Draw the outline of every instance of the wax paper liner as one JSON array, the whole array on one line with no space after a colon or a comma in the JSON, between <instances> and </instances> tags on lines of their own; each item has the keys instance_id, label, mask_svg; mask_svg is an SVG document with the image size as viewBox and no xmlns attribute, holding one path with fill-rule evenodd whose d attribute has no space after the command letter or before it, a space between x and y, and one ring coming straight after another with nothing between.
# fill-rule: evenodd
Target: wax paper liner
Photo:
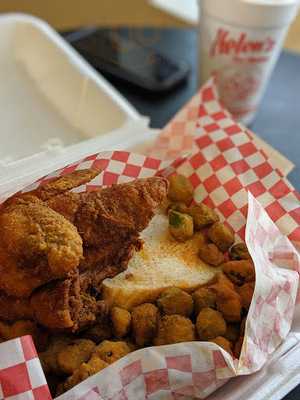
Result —
<instances>
[{"instance_id":1,"label":"wax paper liner","mask_svg":"<svg viewBox=\"0 0 300 400\"><path fill-rule=\"evenodd\" d=\"M294 247L280 232L259 203L249 193L249 210L246 240L255 263L257 280L255 292L246 327L246 334L240 361L235 361L225 352L212 343L197 342L144 349L135 352L120 360L103 371L87 380L61 397L61 399L133 399L204 398L226 382L229 378L238 374L246 374L254 372L263 366L268 357L287 335L291 325L298 283L299 257ZM94 155L71 165L44 178L22 191L25 192L36 187L54 177L80 169L91 167L102 169L101 173L91 182L76 189L77 192L95 190L100 186L118 182L130 181L134 178L152 176L158 173L166 174L176 169L190 178L195 187L195 199L200 200L198 188L193 177L202 165L196 163L195 155L180 161L177 169L174 162L171 168L164 169L165 163L156 159L126 152L108 152ZM41 374L29 373L15 384L14 366L19 368L19 363L13 366L5 364L12 352L11 347L6 351L7 343L3 343L0 359L5 360L0 373L0 379L3 398L11 399L12 392L20 398L47 398L36 394L32 397L27 397L28 393L32 396L32 378L38 387L42 386L38 378ZM236 219L231 223L240 236L241 221ZM287 269L275 266L275 261ZM242 223L246 220L241 213ZM225 217L220 209L221 218ZM26 394L21 395L26 388Z\"/></svg>"}]
</instances>

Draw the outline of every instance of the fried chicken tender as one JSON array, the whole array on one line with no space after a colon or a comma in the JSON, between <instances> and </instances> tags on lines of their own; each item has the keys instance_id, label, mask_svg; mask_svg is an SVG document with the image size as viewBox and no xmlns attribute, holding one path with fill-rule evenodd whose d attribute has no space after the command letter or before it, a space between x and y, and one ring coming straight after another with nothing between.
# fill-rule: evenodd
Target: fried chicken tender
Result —
<instances>
[{"instance_id":1,"label":"fried chicken tender","mask_svg":"<svg viewBox=\"0 0 300 400\"><path fill-rule=\"evenodd\" d=\"M130 329L131 323L131 316L130 312L126 310L119 307L113 307L111 311L111 319L113 326L114 333L116 337L121 338L127 335Z\"/></svg>"},{"instance_id":2,"label":"fried chicken tender","mask_svg":"<svg viewBox=\"0 0 300 400\"><path fill-rule=\"evenodd\" d=\"M161 345L174 344L176 343L194 341L195 339L195 328L191 320L183 316L174 314L176 315L166 315L159 320L157 336L154 339L153 343L158 346Z\"/></svg>"},{"instance_id":3,"label":"fried chicken tender","mask_svg":"<svg viewBox=\"0 0 300 400\"><path fill-rule=\"evenodd\" d=\"M235 288L230 286L219 281L219 282L210 287L216 292L216 302L217 308L223 315L226 321L231 322L239 322L241 319L241 299L238 293L233 289Z\"/></svg>"},{"instance_id":4,"label":"fried chicken tender","mask_svg":"<svg viewBox=\"0 0 300 400\"><path fill-rule=\"evenodd\" d=\"M192 295L194 303L195 314L198 315L201 310L208 307L211 308L216 308L216 295L215 291L214 291L208 287L204 287L197 289Z\"/></svg>"},{"instance_id":5,"label":"fried chicken tender","mask_svg":"<svg viewBox=\"0 0 300 400\"><path fill-rule=\"evenodd\" d=\"M171 287L162 292L160 296L157 301L157 305L164 314L169 315L175 314L182 315L187 317L191 315L193 311L193 300L191 295L181 289L175 287Z\"/></svg>"},{"instance_id":6,"label":"fried chicken tender","mask_svg":"<svg viewBox=\"0 0 300 400\"><path fill-rule=\"evenodd\" d=\"M96 346L95 343L90 340L86 339L77 339L68 344L62 349L58 352L57 357L57 363L60 371L69 375L74 373L80 366L84 362L88 361L90 358L92 353Z\"/></svg>"},{"instance_id":7,"label":"fried chicken tender","mask_svg":"<svg viewBox=\"0 0 300 400\"><path fill-rule=\"evenodd\" d=\"M31 196L23 197L4 207L0 213L0 288L9 295L19 297L28 297L35 288L54 279L66 277L67 273L77 268L83 255L82 240L75 226L68 221L61 215L47 207L39 200Z\"/></svg>"},{"instance_id":8,"label":"fried chicken tender","mask_svg":"<svg viewBox=\"0 0 300 400\"><path fill-rule=\"evenodd\" d=\"M214 210L202 203L200 204L196 204L189 207L187 213L192 216L194 222L194 226L195 230L199 230L212 224L219 221L219 217L218 215Z\"/></svg>"},{"instance_id":9,"label":"fried chicken tender","mask_svg":"<svg viewBox=\"0 0 300 400\"><path fill-rule=\"evenodd\" d=\"M255 282L247 282L241 286L237 286L236 289L240 296L242 305L244 308L244 309L248 310L250 306L254 292Z\"/></svg>"},{"instance_id":10,"label":"fried chicken tender","mask_svg":"<svg viewBox=\"0 0 300 400\"><path fill-rule=\"evenodd\" d=\"M156 306L150 303L144 303L144 304L134 307L131 314L132 320L132 330L133 336L137 345L142 346L150 343L156 334L157 330L159 314L158 310Z\"/></svg>"},{"instance_id":11,"label":"fried chicken tender","mask_svg":"<svg viewBox=\"0 0 300 400\"><path fill-rule=\"evenodd\" d=\"M82 363L78 369L76 369L72 375L66 379L67 380L58 386L56 395L58 396L72 388L89 377L99 372L108 366L108 364L100 358L95 355L93 355L88 362Z\"/></svg>"},{"instance_id":12,"label":"fried chicken tender","mask_svg":"<svg viewBox=\"0 0 300 400\"><path fill-rule=\"evenodd\" d=\"M197 317L196 322L196 327L198 335L201 340L209 340L213 339L218 336L222 336L225 334L227 326L225 321L221 313L208 307L201 310Z\"/></svg>"},{"instance_id":13,"label":"fried chicken tender","mask_svg":"<svg viewBox=\"0 0 300 400\"><path fill-rule=\"evenodd\" d=\"M237 243L230 248L229 252L229 256L231 260L243 260L251 259L251 257L248 251L247 247L245 243Z\"/></svg>"},{"instance_id":14,"label":"fried chicken tender","mask_svg":"<svg viewBox=\"0 0 300 400\"><path fill-rule=\"evenodd\" d=\"M199 257L205 262L213 266L217 266L224 262L224 256L222 252L221 252L215 244L211 243L208 244L204 243L200 245L199 250Z\"/></svg>"},{"instance_id":15,"label":"fried chicken tender","mask_svg":"<svg viewBox=\"0 0 300 400\"><path fill-rule=\"evenodd\" d=\"M220 336L219 336L215 338L210 340L210 342L212 342L220 346L221 347L230 354L232 355L232 343L224 337Z\"/></svg>"},{"instance_id":16,"label":"fried chicken tender","mask_svg":"<svg viewBox=\"0 0 300 400\"><path fill-rule=\"evenodd\" d=\"M247 282L250 282L255 280L255 269L252 261L250 260L239 260L235 261L230 261L225 263L221 266L223 271L232 282L237 285L240 286Z\"/></svg>"},{"instance_id":17,"label":"fried chicken tender","mask_svg":"<svg viewBox=\"0 0 300 400\"><path fill-rule=\"evenodd\" d=\"M0 292L0 319L12 322L17 320L24 319L29 320L33 319L33 312L30 304L30 300L27 298L18 298L6 295L4 292Z\"/></svg>"},{"instance_id":18,"label":"fried chicken tender","mask_svg":"<svg viewBox=\"0 0 300 400\"><path fill-rule=\"evenodd\" d=\"M47 345L48 334L40 329L38 327L35 322L27 320L20 320L10 324L0 321L0 337L6 340L10 340L16 338L28 335L31 335L34 342L38 350L43 348Z\"/></svg>"},{"instance_id":19,"label":"fried chicken tender","mask_svg":"<svg viewBox=\"0 0 300 400\"><path fill-rule=\"evenodd\" d=\"M107 363L111 364L116 361L125 356L131 352L131 349L125 341L118 341L114 342L114 341L105 340L100 344L96 347L92 355L93 356L97 356Z\"/></svg>"},{"instance_id":20,"label":"fried chicken tender","mask_svg":"<svg viewBox=\"0 0 300 400\"><path fill-rule=\"evenodd\" d=\"M232 230L227 226L224 224L220 222L216 222L209 228L208 232L208 236L211 241L223 252L227 251L231 246L234 242L234 234Z\"/></svg>"}]
</instances>

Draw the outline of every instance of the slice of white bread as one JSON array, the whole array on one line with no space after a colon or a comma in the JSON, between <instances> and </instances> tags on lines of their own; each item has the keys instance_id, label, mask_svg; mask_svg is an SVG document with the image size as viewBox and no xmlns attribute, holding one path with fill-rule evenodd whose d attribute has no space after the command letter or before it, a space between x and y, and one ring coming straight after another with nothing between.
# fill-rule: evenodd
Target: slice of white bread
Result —
<instances>
[{"instance_id":1,"label":"slice of white bread","mask_svg":"<svg viewBox=\"0 0 300 400\"><path fill-rule=\"evenodd\" d=\"M168 231L168 217L162 214L157 214L152 220L147 229L143 231L141 236L144 241L143 249L135 254L129 263L128 269L111 279L106 279L103 283L103 296L111 306L119 306L130 310L135 306L147 302L153 302L164 289L173 286L191 291L211 280L219 269L210 266L201 261L198 255L199 246L203 236L199 233L195 234L193 238L183 243L175 241L170 235Z\"/></svg>"}]
</instances>

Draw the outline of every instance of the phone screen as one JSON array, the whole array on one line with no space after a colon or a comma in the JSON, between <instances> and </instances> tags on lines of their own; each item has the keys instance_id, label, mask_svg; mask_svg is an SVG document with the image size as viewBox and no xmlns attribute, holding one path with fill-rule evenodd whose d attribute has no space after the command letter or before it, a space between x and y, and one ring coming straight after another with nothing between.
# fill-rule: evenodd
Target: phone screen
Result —
<instances>
[{"instance_id":1,"label":"phone screen","mask_svg":"<svg viewBox=\"0 0 300 400\"><path fill-rule=\"evenodd\" d=\"M137 42L121 35L120 33L111 31L105 32L96 30L78 39L71 42L74 47L93 65L100 70L105 71L122 78L150 89L155 87L170 86L177 80L184 78L187 72L187 68L183 68L180 64L176 64L162 55L147 47L142 46Z\"/></svg>"}]
</instances>

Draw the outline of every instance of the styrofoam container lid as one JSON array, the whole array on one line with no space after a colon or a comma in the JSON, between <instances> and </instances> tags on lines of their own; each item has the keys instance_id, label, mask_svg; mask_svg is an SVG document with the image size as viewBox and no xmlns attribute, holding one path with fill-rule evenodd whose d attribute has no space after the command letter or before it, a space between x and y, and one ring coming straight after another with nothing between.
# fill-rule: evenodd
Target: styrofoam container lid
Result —
<instances>
[{"instance_id":1,"label":"styrofoam container lid","mask_svg":"<svg viewBox=\"0 0 300 400\"><path fill-rule=\"evenodd\" d=\"M299 0L198 0L201 12L200 13L200 19L201 17L201 13L205 13L216 18L241 26L264 28L279 28L290 24L297 12L299 4Z\"/></svg>"},{"instance_id":2,"label":"styrofoam container lid","mask_svg":"<svg viewBox=\"0 0 300 400\"><path fill-rule=\"evenodd\" d=\"M128 147L132 141L135 145L144 141L151 136L152 132L148 126L149 119L140 115L135 109L56 32L46 23L37 18L22 14L5 14L0 17L0 117L1 122L0 139L0 185L24 181L25 177L32 179L38 174L44 174L87 155L101 151Z\"/></svg>"}]
</instances>

